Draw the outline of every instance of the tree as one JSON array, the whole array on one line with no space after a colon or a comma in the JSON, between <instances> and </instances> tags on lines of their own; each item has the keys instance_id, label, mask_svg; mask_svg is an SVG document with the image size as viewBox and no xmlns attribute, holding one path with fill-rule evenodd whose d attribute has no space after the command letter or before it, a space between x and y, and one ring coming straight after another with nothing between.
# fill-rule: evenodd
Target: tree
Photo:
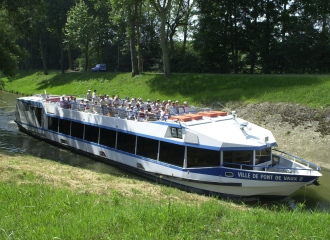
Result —
<instances>
[{"instance_id":1,"label":"tree","mask_svg":"<svg viewBox=\"0 0 330 240\"><path fill-rule=\"evenodd\" d=\"M91 39L94 35L94 20L93 16L89 14L89 9L87 5L82 1L81 1L74 6L74 7L70 9L67 16L66 31L66 35L70 42L77 44L80 48L84 50L85 56L85 63L84 70L87 71L89 62L89 44Z\"/></svg>"},{"instance_id":2,"label":"tree","mask_svg":"<svg viewBox=\"0 0 330 240\"><path fill-rule=\"evenodd\" d=\"M150 2L154 7L159 16L161 21L160 32L160 43L163 55L163 60L164 76L165 78L169 76L170 72L169 55L167 44L166 30L165 30L167 18L171 8L172 0L156 0L150 0Z\"/></svg>"}]
</instances>

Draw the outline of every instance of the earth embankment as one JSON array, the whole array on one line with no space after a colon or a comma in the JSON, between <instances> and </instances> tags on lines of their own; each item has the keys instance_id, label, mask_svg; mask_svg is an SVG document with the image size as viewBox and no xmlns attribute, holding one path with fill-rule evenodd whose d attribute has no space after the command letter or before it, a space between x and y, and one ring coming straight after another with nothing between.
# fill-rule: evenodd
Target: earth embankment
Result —
<instances>
[{"instance_id":1,"label":"earth embankment","mask_svg":"<svg viewBox=\"0 0 330 240\"><path fill-rule=\"evenodd\" d=\"M225 107L233 111L237 111L238 117L242 118L272 131L278 145L278 149L296 156L324 168L330 169L329 151L330 141L330 108L319 108L321 109L311 108L300 104L284 103L272 103L268 102L253 104L246 104L237 101L235 102L228 102ZM217 102L213 107L216 108L221 108Z\"/></svg>"}]
</instances>

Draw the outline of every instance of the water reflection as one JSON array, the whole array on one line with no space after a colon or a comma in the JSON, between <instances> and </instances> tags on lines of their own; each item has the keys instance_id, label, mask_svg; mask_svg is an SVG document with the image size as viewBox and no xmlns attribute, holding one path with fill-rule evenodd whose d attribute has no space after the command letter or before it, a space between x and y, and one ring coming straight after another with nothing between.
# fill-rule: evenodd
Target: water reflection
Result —
<instances>
[{"instance_id":1,"label":"water reflection","mask_svg":"<svg viewBox=\"0 0 330 240\"><path fill-rule=\"evenodd\" d=\"M52 145L29 136L19 131L13 120L15 119L15 107L17 95L0 91L0 97L1 101L0 108L0 150L3 151L28 154L34 156L47 159L66 164L87 169L102 173L107 173L113 175L127 175L133 178L141 178L137 176L122 170L118 169L64 149ZM322 184L319 186L310 186L299 190L290 197L297 203L304 203L307 208L314 209L315 207L326 210L329 209L330 203L330 171L322 171L323 176L318 181ZM260 202L258 203L249 203L252 204L278 204L278 202Z\"/></svg>"}]
</instances>

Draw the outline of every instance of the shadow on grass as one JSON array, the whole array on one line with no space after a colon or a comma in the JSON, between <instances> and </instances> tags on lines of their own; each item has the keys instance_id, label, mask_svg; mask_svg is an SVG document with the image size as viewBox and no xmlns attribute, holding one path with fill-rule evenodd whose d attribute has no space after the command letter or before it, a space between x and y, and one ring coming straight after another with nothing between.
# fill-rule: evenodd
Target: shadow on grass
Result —
<instances>
[{"instance_id":1,"label":"shadow on grass","mask_svg":"<svg viewBox=\"0 0 330 240\"><path fill-rule=\"evenodd\" d=\"M53 76L40 82L37 89L38 90L60 86L66 85L69 84L74 81L88 81L93 79L102 80L112 81L115 77L121 73L79 73L72 72L63 74L59 73L53 75Z\"/></svg>"},{"instance_id":2,"label":"shadow on grass","mask_svg":"<svg viewBox=\"0 0 330 240\"><path fill-rule=\"evenodd\" d=\"M188 97L195 102L200 103L207 103L219 99L225 102L230 101L254 99L258 98L266 93L271 93L278 92L289 89L293 89L296 87L309 87L309 86L321 84L323 81L320 77L314 76L298 76L250 75L231 75L209 74L171 74L169 78L164 79L162 75L155 75L147 81L151 92L158 92L165 95L170 95L179 94L183 96Z\"/></svg>"}]
</instances>

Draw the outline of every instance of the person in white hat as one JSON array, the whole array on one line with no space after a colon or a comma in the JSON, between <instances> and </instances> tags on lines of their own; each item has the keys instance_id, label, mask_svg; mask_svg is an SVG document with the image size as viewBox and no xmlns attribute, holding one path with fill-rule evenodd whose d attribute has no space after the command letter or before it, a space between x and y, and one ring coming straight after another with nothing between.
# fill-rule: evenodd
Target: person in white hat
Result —
<instances>
[{"instance_id":1,"label":"person in white hat","mask_svg":"<svg viewBox=\"0 0 330 240\"><path fill-rule=\"evenodd\" d=\"M91 90L88 90L88 92L86 96L86 100L87 98L90 102L92 99Z\"/></svg>"},{"instance_id":2,"label":"person in white hat","mask_svg":"<svg viewBox=\"0 0 330 240\"><path fill-rule=\"evenodd\" d=\"M170 112L171 106L172 108L172 104L171 100L168 100L168 103L166 105L166 107L165 107L168 112Z\"/></svg>"}]
</instances>

